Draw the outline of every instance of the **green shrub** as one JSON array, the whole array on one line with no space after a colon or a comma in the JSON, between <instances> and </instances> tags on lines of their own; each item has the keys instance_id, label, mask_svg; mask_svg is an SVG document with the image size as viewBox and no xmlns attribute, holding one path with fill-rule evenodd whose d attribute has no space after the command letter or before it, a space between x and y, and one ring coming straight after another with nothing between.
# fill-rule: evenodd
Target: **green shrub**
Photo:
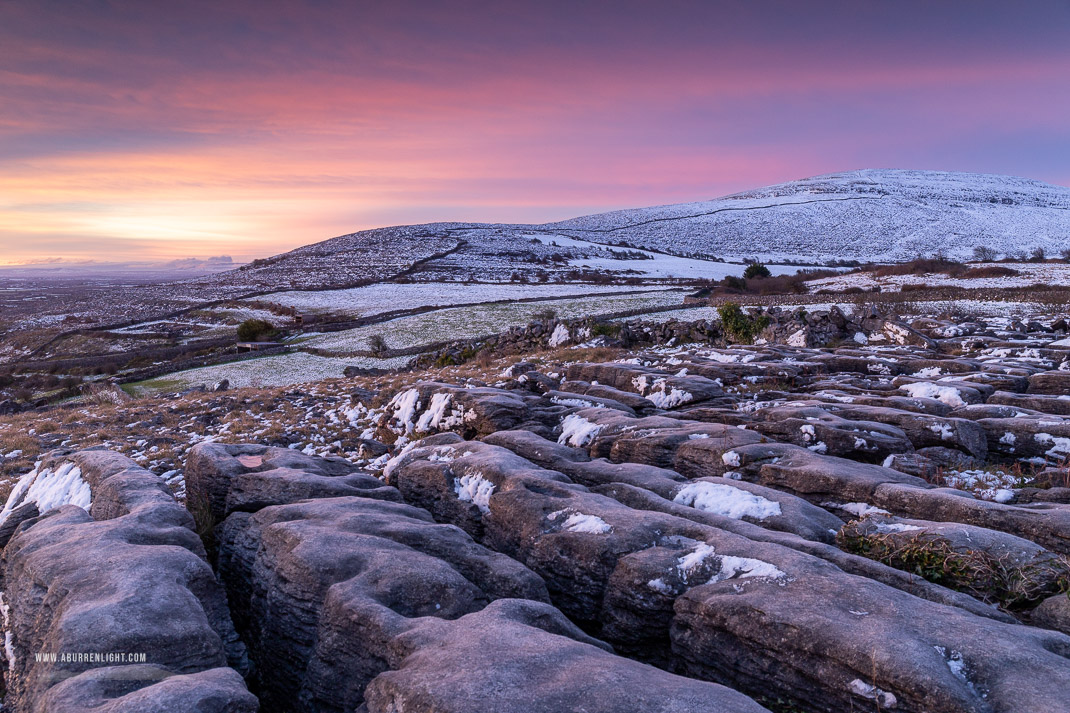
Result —
<instances>
[{"instance_id":1,"label":"green shrub","mask_svg":"<svg viewBox=\"0 0 1070 713\"><path fill-rule=\"evenodd\" d=\"M622 327L619 323L601 322L590 325L590 332L593 337L600 336L611 337L615 337L620 334Z\"/></svg>"},{"instance_id":2,"label":"green shrub","mask_svg":"<svg viewBox=\"0 0 1070 713\"><path fill-rule=\"evenodd\" d=\"M257 341L268 341L276 334L276 330L269 322L259 319L248 319L240 324L237 329L237 336L240 341L250 342Z\"/></svg>"},{"instance_id":3,"label":"green shrub","mask_svg":"<svg viewBox=\"0 0 1070 713\"><path fill-rule=\"evenodd\" d=\"M769 319L765 315L756 318L748 316L737 303L728 302L719 307L718 312L725 335L733 341L743 343L751 343L756 335L762 331L769 323Z\"/></svg>"},{"instance_id":4,"label":"green shrub","mask_svg":"<svg viewBox=\"0 0 1070 713\"><path fill-rule=\"evenodd\" d=\"M766 278L771 277L771 273L767 267L764 264L756 262L747 266L743 274L744 279Z\"/></svg>"}]
</instances>

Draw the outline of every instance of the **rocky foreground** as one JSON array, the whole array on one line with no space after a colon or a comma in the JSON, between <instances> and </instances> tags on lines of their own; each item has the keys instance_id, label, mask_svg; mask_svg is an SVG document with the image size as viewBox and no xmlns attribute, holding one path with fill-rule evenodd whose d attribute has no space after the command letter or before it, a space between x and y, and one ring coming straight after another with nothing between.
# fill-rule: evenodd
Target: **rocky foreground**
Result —
<instances>
[{"instance_id":1,"label":"rocky foreground","mask_svg":"<svg viewBox=\"0 0 1070 713\"><path fill-rule=\"evenodd\" d=\"M1070 710L1070 348L1065 322L843 320L835 314L781 334L783 342L725 348L694 344L650 348L615 363L576 363L551 374L522 361L483 385L422 382L384 398L363 435L372 457L360 462L262 445L208 442L193 446L185 465L185 507L158 477L121 455L102 449L51 453L18 483L0 517L7 711L359 711L367 713L459 713L535 711L1042 713ZM102 661L38 656L94 652L130 655Z\"/></svg>"}]
</instances>

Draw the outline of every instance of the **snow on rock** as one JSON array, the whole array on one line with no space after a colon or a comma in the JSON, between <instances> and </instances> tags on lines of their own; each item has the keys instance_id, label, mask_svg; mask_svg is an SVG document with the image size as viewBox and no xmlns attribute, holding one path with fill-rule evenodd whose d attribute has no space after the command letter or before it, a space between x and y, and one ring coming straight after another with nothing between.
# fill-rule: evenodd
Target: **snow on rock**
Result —
<instances>
[{"instance_id":1,"label":"snow on rock","mask_svg":"<svg viewBox=\"0 0 1070 713\"><path fill-rule=\"evenodd\" d=\"M559 323L555 328L550 337L548 342L548 346L553 347L558 347L570 341L571 337L568 329L565 324Z\"/></svg>"},{"instance_id":2,"label":"snow on rock","mask_svg":"<svg viewBox=\"0 0 1070 713\"><path fill-rule=\"evenodd\" d=\"M573 398L557 396L555 395L549 399L554 403L572 407L585 408L595 407L594 402L578 398Z\"/></svg>"},{"instance_id":3,"label":"snow on rock","mask_svg":"<svg viewBox=\"0 0 1070 713\"><path fill-rule=\"evenodd\" d=\"M632 381L633 385L639 393L655 404L658 408L670 409L693 400L693 394L669 385L664 378L653 379L652 383L647 375L635 377Z\"/></svg>"},{"instance_id":4,"label":"snow on rock","mask_svg":"<svg viewBox=\"0 0 1070 713\"><path fill-rule=\"evenodd\" d=\"M393 409L394 413L392 419L397 422L403 433L411 433L415 427L413 419L420 407L419 392L414 388L396 394L387 405L388 409Z\"/></svg>"},{"instance_id":5,"label":"snow on rock","mask_svg":"<svg viewBox=\"0 0 1070 713\"><path fill-rule=\"evenodd\" d=\"M706 562L709 558L714 557L715 551L713 547L705 543L698 543L692 551L677 559L677 569L683 582L687 582L689 577Z\"/></svg>"},{"instance_id":6,"label":"snow on rock","mask_svg":"<svg viewBox=\"0 0 1070 713\"><path fill-rule=\"evenodd\" d=\"M720 555L721 570L710 581L710 583L740 578L761 578L780 579L786 577L785 573L772 564L758 559L725 555Z\"/></svg>"},{"instance_id":7,"label":"snow on rock","mask_svg":"<svg viewBox=\"0 0 1070 713\"><path fill-rule=\"evenodd\" d=\"M428 431L433 428L437 429L445 414L445 410L449 405L452 399L452 394L439 392L433 395L429 406L416 423L415 430L420 431Z\"/></svg>"},{"instance_id":8,"label":"snow on rock","mask_svg":"<svg viewBox=\"0 0 1070 713\"><path fill-rule=\"evenodd\" d=\"M1070 456L1070 438L1062 437L1055 437L1050 434L1041 432L1034 434L1034 440L1038 443L1045 445L1051 445L1051 448L1044 453L1048 456L1061 459Z\"/></svg>"},{"instance_id":9,"label":"snow on rock","mask_svg":"<svg viewBox=\"0 0 1070 713\"><path fill-rule=\"evenodd\" d=\"M740 454L735 451L728 451L723 453L721 457L724 464L731 467L740 467L741 461Z\"/></svg>"},{"instance_id":10,"label":"snow on rock","mask_svg":"<svg viewBox=\"0 0 1070 713\"><path fill-rule=\"evenodd\" d=\"M916 383L900 385L899 390L903 391L915 398L933 398L955 408L965 406L966 402L962 398L958 389L948 386L942 386L929 382L916 382Z\"/></svg>"},{"instance_id":11,"label":"snow on rock","mask_svg":"<svg viewBox=\"0 0 1070 713\"><path fill-rule=\"evenodd\" d=\"M673 498L674 502L700 510L736 519L751 518L759 521L781 514L781 507L779 503L741 489L727 485L700 481L685 485Z\"/></svg>"},{"instance_id":12,"label":"snow on rock","mask_svg":"<svg viewBox=\"0 0 1070 713\"><path fill-rule=\"evenodd\" d=\"M830 502L822 503L822 507L831 507L843 510L859 518L863 518L869 515L879 514L884 515L891 515L889 511L861 502L855 502L840 504Z\"/></svg>"},{"instance_id":13,"label":"snow on rock","mask_svg":"<svg viewBox=\"0 0 1070 713\"><path fill-rule=\"evenodd\" d=\"M23 504L35 503L42 514L66 504L74 504L88 511L91 503L91 493L89 484L81 478L81 469L72 462L65 462L55 470L43 468L39 461L30 472L22 476L12 491L0 515L0 523L6 521L12 511Z\"/></svg>"},{"instance_id":14,"label":"snow on rock","mask_svg":"<svg viewBox=\"0 0 1070 713\"><path fill-rule=\"evenodd\" d=\"M558 439L558 443L570 445L574 447L582 447L589 443L602 429L602 425L592 423L577 414L569 414L561 423L562 432Z\"/></svg>"},{"instance_id":15,"label":"snow on rock","mask_svg":"<svg viewBox=\"0 0 1070 713\"><path fill-rule=\"evenodd\" d=\"M933 423L928 426L928 430L941 437L941 440L951 440L954 436L954 429L946 423Z\"/></svg>"},{"instance_id":16,"label":"snow on rock","mask_svg":"<svg viewBox=\"0 0 1070 713\"><path fill-rule=\"evenodd\" d=\"M466 474L455 480L454 485L454 490L459 500L474 503L483 514L489 513L489 500L494 491L496 486L481 475L482 474Z\"/></svg>"},{"instance_id":17,"label":"snow on rock","mask_svg":"<svg viewBox=\"0 0 1070 713\"><path fill-rule=\"evenodd\" d=\"M967 491L972 493L981 499L1004 503L1014 499L1013 487L1021 487L1022 477L1011 473L993 472L982 470L975 470L957 471L953 470L945 473L943 477L945 486Z\"/></svg>"},{"instance_id":18,"label":"snow on rock","mask_svg":"<svg viewBox=\"0 0 1070 713\"><path fill-rule=\"evenodd\" d=\"M565 517L559 529L571 532L593 534L606 534L612 531L612 527L599 517L581 513L571 510L561 510L550 514L549 518L552 522Z\"/></svg>"}]
</instances>

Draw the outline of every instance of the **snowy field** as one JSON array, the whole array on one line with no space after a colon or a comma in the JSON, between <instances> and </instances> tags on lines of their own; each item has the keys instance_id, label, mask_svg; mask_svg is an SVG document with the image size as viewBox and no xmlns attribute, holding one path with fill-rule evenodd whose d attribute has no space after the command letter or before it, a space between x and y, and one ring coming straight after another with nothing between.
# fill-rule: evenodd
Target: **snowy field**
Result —
<instances>
[{"instance_id":1,"label":"snowy field","mask_svg":"<svg viewBox=\"0 0 1070 713\"><path fill-rule=\"evenodd\" d=\"M581 248L586 250L595 249L605 252L606 257L583 258L570 260L570 266L582 269L603 270L617 272L634 271L636 277L659 278L677 277L720 280L728 276L741 276L746 268L744 262L726 263L694 259L629 248L626 250L646 254L651 259L633 260L614 258L610 256L610 247L561 235L531 233L519 236L524 239L536 239L545 245ZM768 265L769 270L773 275L794 274L801 268L796 266ZM626 248L611 248L620 251Z\"/></svg>"},{"instance_id":2,"label":"snowy field","mask_svg":"<svg viewBox=\"0 0 1070 713\"><path fill-rule=\"evenodd\" d=\"M352 316L369 316L386 312L430 306L446 307L458 304L537 298L546 298L628 291L647 291L657 288L646 287L578 285L570 284L534 285L483 283L472 284L454 283L383 283L363 287L337 290L310 292L291 291L275 293L257 298L260 302L268 302L308 312L327 312Z\"/></svg>"},{"instance_id":3,"label":"snowy field","mask_svg":"<svg viewBox=\"0 0 1070 713\"><path fill-rule=\"evenodd\" d=\"M145 334L170 329L181 329L201 332L200 337L215 336L204 332L232 333L236 326L249 319L259 319L280 327L288 320L267 310L248 307L216 307L199 310L195 313L199 318L180 318L168 320L154 320L112 330L115 334Z\"/></svg>"},{"instance_id":4,"label":"snowy field","mask_svg":"<svg viewBox=\"0 0 1070 713\"><path fill-rule=\"evenodd\" d=\"M542 302L492 304L439 310L340 332L305 335L297 344L302 347L312 347L339 355L368 350L368 338L377 334L384 336L389 348L401 349L433 344L438 342L467 339L499 333L513 326L524 325L534 320L537 314L546 310L553 310L559 318L567 319L639 309L648 309L681 304L685 290L665 290L639 294L565 299Z\"/></svg>"},{"instance_id":5,"label":"snowy field","mask_svg":"<svg viewBox=\"0 0 1070 713\"><path fill-rule=\"evenodd\" d=\"M965 278L939 273L880 276L868 272L845 274L806 282L807 286L812 292L824 289L838 291L854 287L871 290L879 286L882 291L900 291L904 285L925 285L933 287L958 287L969 289L1021 288L1039 284L1063 287L1070 286L1070 264L1060 263L970 263L969 268L1007 268L1019 274L996 277Z\"/></svg>"},{"instance_id":6,"label":"snowy field","mask_svg":"<svg viewBox=\"0 0 1070 713\"><path fill-rule=\"evenodd\" d=\"M160 378L128 385L126 389L134 395L147 395L155 392L184 390L204 384L209 387L225 379L229 381L232 388L251 387L273 387L315 382L330 378L342 378L345 367L352 366L367 368L396 369L406 366L414 357L402 357L390 359L377 359L357 357L347 358L329 358L298 352L204 367L168 374Z\"/></svg>"}]
</instances>

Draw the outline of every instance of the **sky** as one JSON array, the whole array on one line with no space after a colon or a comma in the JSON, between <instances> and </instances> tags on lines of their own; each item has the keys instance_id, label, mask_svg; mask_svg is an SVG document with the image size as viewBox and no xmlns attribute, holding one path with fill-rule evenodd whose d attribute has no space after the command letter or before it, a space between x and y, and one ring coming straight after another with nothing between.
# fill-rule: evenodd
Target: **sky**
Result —
<instances>
[{"instance_id":1,"label":"sky","mask_svg":"<svg viewBox=\"0 0 1070 713\"><path fill-rule=\"evenodd\" d=\"M155 260L226 255L245 261L365 228L436 221L545 222L614 209L700 200L803 177L860 168L910 168L1012 174L1070 186L1070 0L973 0L733 1L477 2L212 0L0 0L0 265L51 260Z\"/></svg>"}]
</instances>

